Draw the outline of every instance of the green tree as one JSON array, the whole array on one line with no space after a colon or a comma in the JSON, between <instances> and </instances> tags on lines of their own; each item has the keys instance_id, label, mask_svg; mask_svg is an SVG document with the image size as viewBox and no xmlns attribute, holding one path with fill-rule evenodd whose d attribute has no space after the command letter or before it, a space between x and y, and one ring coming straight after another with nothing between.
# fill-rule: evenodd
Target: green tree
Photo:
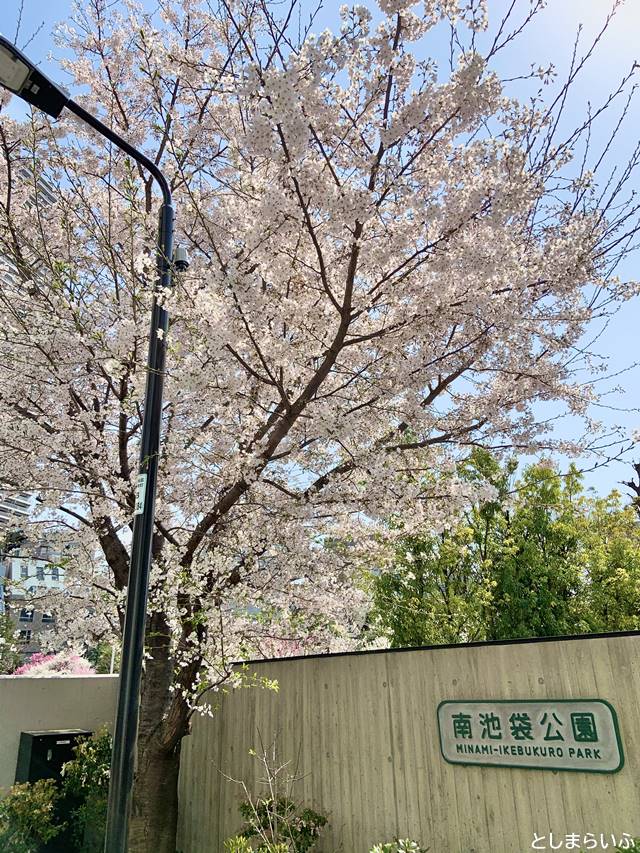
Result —
<instances>
[{"instance_id":1,"label":"green tree","mask_svg":"<svg viewBox=\"0 0 640 853\"><path fill-rule=\"evenodd\" d=\"M489 483L495 490L495 499L471 506L454 528L438 534L402 537L395 549L392 571L368 572L366 585L372 599L372 607L368 618L368 633L386 635L392 648L429 644L451 643L485 639L493 597L493 580L490 568L501 553L506 523L505 504L516 463L510 460L503 465L485 450L476 449L459 468L458 475L470 483Z\"/></svg>"},{"instance_id":2,"label":"green tree","mask_svg":"<svg viewBox=\"0 0 640 853\"><path fill-rule=\"evenodd\" d=\"M493 584L493 601L487 624L487 639L498 639L579 633L589 629L584 617L582 594L585 581L585 548L589 525L589 504L582 494L580 475L573 466L564 477L559 476L556 469L546 464L535 464L527 467L516 486L513 510L503 509L505 520L502 539L489 568Z\"/></svg>"},{"instance_id":3,"label":"green tree","mask_svg":"<svg viewBox=\"0 0 640 853\"><path fill-rule=\"evenodd\" d=\"M396 553L394 569L372 578L370 589L374 603L368 619L374 630L381 630L388 636L392 648L432 644L459 642L484 638L484 612L491 600L491 592L472 554L472 529L462 523L454 532L438 536L410 537L403 539Z\"/></svg>"},{"instance_id":4,"label":"green tree","mask_svg":"<svg viewBox=\"0 0 640 853\"><path fill-rule=\"evenodd\" d=\"M591 505L586 541L586 561L587 581L585 585L583 607L590 631L596 632L640 629L640 526L635 503L625 506L619 493L615 491L606 497L594 500Z\"/></svg>"},{"instance_id":5,"label":"green tree","mask_svg":"<svg viewBox=\"0 0 640 853\"><path fill-rule=\"evenodd\" d=\"M367 575L372 604L369 616L369 633L386 636L392 647L489 639L500 639L636 629L640 626L640 524L634 506L625 506L617 491L604 498L592 498L584 493L580 474L573 465L564 476L548 462L531 464L515 481L516 460L502 463L485 451L474 451L458 470L458 476L470 483L488 483L494 488L494 498L473 504L450 531L403 538L396 547L391 571Z\"/></svg>"},{"instance_id":6,"label":"green tree","mask_svg":"<svg viewBox=\"0 0 640 853\"><path fill-rule=\"evenodd\" d=\"M120 666L120 651L119 647L115 647L109 642L100 639L96 645L87 649L85 656L88 661L92 664L97 674L103 674L118 673Z\"/></svg>"}]
</instances>

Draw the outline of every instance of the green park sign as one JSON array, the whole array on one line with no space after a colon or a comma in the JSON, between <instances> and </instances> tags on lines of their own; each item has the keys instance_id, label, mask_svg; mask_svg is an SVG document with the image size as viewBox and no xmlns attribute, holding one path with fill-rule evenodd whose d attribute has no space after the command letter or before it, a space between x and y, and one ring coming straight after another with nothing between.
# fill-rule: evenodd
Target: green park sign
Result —
<instances>
[{"instance_id":1,"label":"green park sign","mask_svg":"<svg viewBox=\"0 0 640 853\"><path fill-rule=\"evenodd\" d=\"M547 699L538 701L506 700L484 700L444 701L438 706L437 713L442 755L447 762L457 764L567 771L614 773L620 770L625 762L615 709L607 701L594 699L566 700Z\"/></svg>"}]
</instances>

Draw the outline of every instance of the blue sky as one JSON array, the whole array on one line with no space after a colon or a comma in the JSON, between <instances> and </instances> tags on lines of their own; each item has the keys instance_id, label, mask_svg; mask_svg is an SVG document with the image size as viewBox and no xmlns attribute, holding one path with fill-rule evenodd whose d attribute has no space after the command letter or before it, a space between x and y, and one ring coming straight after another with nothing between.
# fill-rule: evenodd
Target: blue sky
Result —
<instances>
[{"instance_id":1,"label":"blue sky","mask_svg":"<svg viewBox=\"0 0 640 853\"><path fill-rule=\"evenodd\" d=\"M584 45L602 25L610 4L609 0L548 0L547 8L512 49L505 51L496 69L505 78L527 71L532 62L537 66L553 62L561 76L567 68L578 22L584 25ZM598 341L597 351L609 358L609 372L613 375L625 370L612 381L600 383L605 390L621 384L623 390L609 393L605 401L611 408L595 408L592 415L610 425L620 424L629 431L640 427L640 413L633 410L640 406L640 368L630 366L640 358L636 345L640 307L637 300L626 304L609 324ZM576 83L567 112L567 124L584 116L587 103L597 104L605 98L636 60L640 63L640 1L626 0L616 17L603 43L595 53L588 67ZM30 38L27 53L57 80L65 81L56 68L54 47L51 35L55 23L67 19L73 0L25 0L18 44L23 47ZM585 482L599 493L605 493L631 474L629 465L617 462L585 475ZM611 164L624 161L637 142L640 125L640 97L633 107L624 131L610 157ZM0 33L14 39L21 0L2 0L0 11ZM317 19L317 29L336 26L339 3L330 0ZM448 45L438 30L424 48L437 59L444 61L448 54ZM622 278L640 279L640 251L625 261L617 271ZM507 5L507 0L489 0L489 20L497 20ZM596 148L611 120L609 118L593 136ZM571 437L572 423L566 422L558 426L558 434ZM518 0L523 9L528 7L528 0ZM640 191L640 180L636 175L635 185ZM147 0L146 5L153 9L153 0Z\"/></svg>"}]
</instances>

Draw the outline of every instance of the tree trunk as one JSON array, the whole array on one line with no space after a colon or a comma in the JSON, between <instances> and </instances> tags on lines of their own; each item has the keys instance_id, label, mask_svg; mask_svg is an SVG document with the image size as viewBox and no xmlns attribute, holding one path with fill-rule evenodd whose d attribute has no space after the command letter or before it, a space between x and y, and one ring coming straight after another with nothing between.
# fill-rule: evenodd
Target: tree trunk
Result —
<instances>
[{"instance_id":1,"label":"tree trunk","mask_svg":"<svg viewBox=\"0 0 640 853\"><path fill-rule=\"evenodd\" d=\"M148 622L146 649L151 656L146 659L142 685L138 741L137 763L130 820L128 853L175 853L178 812L178 778L182 738L189 732L187 703L181 695L183 686L178 676L175 692L170 689L174 675L174 663L170 650L170 632L162 613L154 613ZM185 677L193 679L191 672L187 671Z\"/></svg>"},{"instance_id":2,"label":"tree trunk","mask_svg":"<svg viewBox=\"0 0 640 853\"><path fill-rule=\"evenodd\" d=\"M129 832L129 853L175 853L178 812L178 779L180 755L180 741L177 747L168 753L152 742L139 754Z\"/></svg>"}]
</instances>

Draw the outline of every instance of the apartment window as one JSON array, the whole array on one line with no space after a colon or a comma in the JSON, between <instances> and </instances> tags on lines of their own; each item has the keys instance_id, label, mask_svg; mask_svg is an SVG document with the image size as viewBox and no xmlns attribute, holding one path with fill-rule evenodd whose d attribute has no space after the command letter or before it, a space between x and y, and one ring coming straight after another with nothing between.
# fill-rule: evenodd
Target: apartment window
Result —
<instances>
[{"instance_id":1,"label":"apartment window","mask_svg":"<svg viewBox=\"0 0 640 853\"><path fill-rule=\"evenodd\" d=\"M34 610L27 608L23 608L20 613L19 621L24 622L33 622Z\"/></svg>"},{"instance_id":2,"label":"apartment window","mask_svg":"<svg viewBox=\"0 0 640 853\"><path fill-rule=\"evenodd\" d=\"M28 644L31 640L32 635L32 631L29 629L22 629L19 633L19 642L24 644Z\"/></svg>"},{"instance_id":3,"label":"apartment window","mask_svg":"<svg viewBox=\"0 0 640 853\"><path fill-rule=\"evenodd\" d=\"M59 576L59 567L57 566L53 566L51 570L51 574L52 580L57 581L60 579Z\"/></svg>"},{"instance_id":4,"label":"apartment window","mask_svg":"<svg viewBox=\"0 0 640 853\"><path fill-rule=\"evenodd\" d=\"M42 566L37 566L36 572L36 576L38 581L44 581L44 567Z\"/></svg>"},{"instance_id":5,"label":"apartment window","mask_svg":"<svg viewBox=\"0 0 640 853\"><path fill-rule=\"evenodd\" d=\"M26 579L28 576L28 569L27 564L23 562L20 567L20 575L21 579Z\"/></svg>"},{"instance_id":6,"label":"apartment window","mask_svg":"<svg viewBox=\"0 0 640 853\"><path fill-rule=\"evenodd\" d=\"M42 623L52 623L56 620L55 619L52 613L48 612L43 612L42 617Z\"/></svg>"}]
</instances>

